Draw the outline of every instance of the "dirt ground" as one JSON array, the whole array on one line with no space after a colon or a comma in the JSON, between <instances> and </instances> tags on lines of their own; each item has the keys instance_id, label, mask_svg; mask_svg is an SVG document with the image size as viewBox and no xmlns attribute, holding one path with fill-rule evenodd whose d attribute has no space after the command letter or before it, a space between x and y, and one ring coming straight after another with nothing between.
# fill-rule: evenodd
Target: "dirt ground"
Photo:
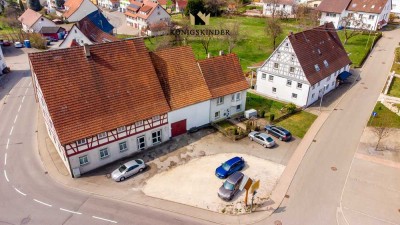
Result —
<instances>
[{"instance_id":1,"label":"dirt ground","mask_svg":"<svg viewBox=\"0 0 400 225\"><path fill-rule=\"evenodd\" d=\"M245 154L229 153L210 155L195 159L181 166L157 174L148 180L142 190L146 195L193 206L217 212L231 214L236 214L245 213L249 209L244 205L245 191L237 193L232 202L226 202L222 200L216 195L219 188L226 179L220 179L215 176L215 169L223 162L235 156L239 156L244 158L246 165L242 172L247 176L254 180L260 180L260 188L254 200L254 205L262 205L266 200L275 186L285 167L285 166L263 159ZM250 204L251 195L249 194L249 202Z\"/></svg>"}]
</instances>

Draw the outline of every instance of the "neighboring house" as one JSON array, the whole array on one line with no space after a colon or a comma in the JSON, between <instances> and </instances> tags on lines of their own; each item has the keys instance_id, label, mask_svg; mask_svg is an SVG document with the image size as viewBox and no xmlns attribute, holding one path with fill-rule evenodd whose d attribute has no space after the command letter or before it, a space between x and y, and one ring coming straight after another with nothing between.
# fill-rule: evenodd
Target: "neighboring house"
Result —
<instances>
[{"instance_id":1,"label":"neighboring house","mask_svg":"<svg viewBox=\"0 0 400 225\"><path fill-rule=\"evenodd\" d=\"M105 8L112 10L116 10L118 9L120 5L120 1L118 0L98 0L98 5Z\"/></svg>"},{"instance_id":2,"label":"neighboring house","mask_svg":"<svg viewBox=\"0 0 400 225\"><path fill-rule=\"evenodd\" d=\"M399 17L400 17L400 0L392 0L392 11L390 11Z\"/></svg>"},{"instance_id":3,"label":"neighboring house","mask_svg":"<svg viewBox=\"0 0 400 225\"><path fill-rule=\"evenodd\" d=\"M290 35L284 39L280 45L257 71L257 78L256 91L264 95L280 100L293 103L301 107L307 107L316 101L325 94L336 88L339 80L347 78L350 74L349 71L351 62L336 32L332 23L327 24L305 31Z\"/></svg>"},{"instance_id":4,"label":"neighboring house","mask_svg":"<svg viewBox=\"0 0 400 225\"><path fill-rule=\"evenodd\" d=\"M57 40L63 39L65 35L65 31L66 32L64 28L56 26L57 27L43 27L39 30L38 34L39 33L44 37L49 37L53 38Z\"/></svg>"},{"instance_id":5,"label":"neighboring house","mask_svg":"<svg viewBox=\"0 0 400 225\"><path fill-rule=\"evenodd\" d=\"M42 111L49 136L53 142L65 165L74 177L109 163L169 140L170 134L168 113L170 109L153 66L147 49L142 39L127 40L95 45L90 45L29 54L30 62L35 93ZM134 75L128 72L136 65L140 65L141 69L135 71Z\"/></svg>"},{"instance_id":6,"label":"neighboring house","mask_svg":"<svg viewBox=\"0 0 400 225\"><path fill-rule=\"evenodd\" d=\"M150 35L154 35L149 28L156 25L161 24L167 28L171 20L171 17L164 8L158 4L149 1L144 3L134 2L128 6L125 13L126 17L127 25L131 26L137 29L144 31L151 31L146 34Z\"/></svg>"},{"instance_id":7,"label":"neighboring house","mask_svg":"<svg viewBox=\"0 0 400 225\"><path fill-rule=\"evenodd\" d=\"M48 19L41 14L35 11L28 8L18 19L22 24L22 30L28 33L35 33L39 32L42 27L56 27L56 24L52 21Z\"/></svg>"},{"instance_id":8,"label":"neighboring house","mask_svg":"<svg viewBox=\"0 0 400 225\"><path fill-rule=\"evenodd\" d=\"M92 1L88 0L67 0L64 4L65 10L63 14L63 18L69 22L76 22L81 20L88 15L95 11L96 11L100 10L98 8Z\"/></svg>"},{"instance_id":9,"label":"neighboring house","mask_svg":"<svg viewBox=\"0 0 400 225\"><path fill-rule=\"evenodd\" d=\"M5 62L5 59L3 54L2 47L0 47L0 74L3 74L9 72L9 68L7 68L7 66Z\"/></svg>"},{"instance_id":10,"label":"neighboring house","mask_svg":"<svg viewBox=\"0 0 400 225\"><path fill-rule=\"evenodd\" d=\"M88 19L100 29L105 32L108 33L113 34L113 30L114 28L106 17L105 17L101 11L102 10L97 10L87 15L87 19Z\"/></svg>"},{"instance_id":11,"label":"neighboring house","mask_svg":"<svg viewBox=\"0 0 400 225\"><path fill-rule=\"evenodd\" d=\"M211 122L227 118L235 114L243 112L245 109L247 90L249 86L243 74L238 57L234 54L229 54L205 59L198 62L206 82L210 90L212 97L210 104L211 104L209 117Z\"/></svg>"},{"instance_id":12,"label":"neighboring house","mask_svg":"<svg viewBox=\"0 0 400 225\"><path fill-rule=\"evenodd\" d=\"M275 14L273 15L289 17L287 16L293 16L295 7L298 1L294 0L263 0L263 14L269 16L270 16L274 13Z\"/></svg>"},{"instance_id":13,"label":"neighboring house","mask_svg":"<svg viewBox=\"0 0 400 225\"><path fill-rule=\"evenodd\" d=\"M92 45L90 44L118 41L119 39L109 33L105 32L93 23L89 16L88 16L72 26L65 39L60 44L59 48L68 48L73 46L77 44L82 45L80 46L87 44ZM104 30L109 31L109 28ZM109 26L103 26L104 28Z\"/></svg>"},{"instance_id":14,"label":"neighboring house","mask_svg":"<svg viewBox=\"0 0 400 225\"><path fill-rule=\"evenodd\" d=\"M198 65L191 47L186 46L184 47L179 47L166 49L150 53L154 65L166 98L171 110L168 114L168 120L170 125L172 137L185 133L192 128L199 127L210 122L209 114L210 110L210 104L211 94Z\"/></svg>"},{"instance_id":15,"label":"neighboring house","mask_svg":"<svg viewBox=\"0 0 400 225\"><path fill-rule=\"evenodd\" d=\"M371 0L367 1L361 0L338 0L334 1L330 0L323 0L317 8L317 10L321 12L320 24L331 22L334 24L335 28L348 27L353 28L373 30L378 30L387 25L388 20L391 9L392 9L391 0ZM352 18L358 21L362 21L362 23L354 22L348 22L346 18Z\"/></svg>"},{"instance_id":16,"label":"neighboring house","mask_svg":"<svg viewBox=\"0 0 400 225\"><path fill-rule=\"evenodd\" d=\"M184 12L185 9L188 3L188 0L175 0L175 11L178 12Z\"/></svg>"}]
</instances>

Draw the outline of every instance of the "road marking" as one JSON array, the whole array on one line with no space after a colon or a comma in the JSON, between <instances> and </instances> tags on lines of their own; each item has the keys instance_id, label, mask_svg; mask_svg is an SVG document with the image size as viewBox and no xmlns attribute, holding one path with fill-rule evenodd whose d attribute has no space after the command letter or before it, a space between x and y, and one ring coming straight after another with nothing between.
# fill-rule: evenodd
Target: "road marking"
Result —
<instances>
[{"instance_id":1,"label":"road marking","mask_svg":"<svg viewBox=\"0 0 400 225\"><path fill-rule=\"evenodd\" d=\"M26 194L19 190L15 187L13 188L19 193L24 196L26 196Z\"/></svg>"},{"instance_id":2,"label":"road marking","mask_svg":"<svg viewBox=\"0 0 400 225\"><path fill-rule=\"evenodd\" d=\"M7 139L6 149L8 149L10 139Z\"/></svg>"},{"instance_id":3,"label":"road marking","mask_svg":"<svg viewBox=\"0 0 400 225\"><path fill-rule=\"evenodd\" d=\"M9 180L5 169L4 171L4 175L7 182L9 182Z\"/></svg>"},{"instance_id":4,"label":"road marking","mask_svg":"<svg viewBox=\"0 0 400 225\"><path fill-rule=\"evenodd\" d=\"M61 208L60 209L60 210L71 213L81 215L82 213L69 210Z\"/></svg>"},{"instance_id":5,"label":"road marking","mask_svg":"<svg viewBox=\"0 0 400 225\"><path fill-rule=\"evenodd\" d=\"M28 88L26 88L25 95L27 94Z\"/></svg>"},{"instance_id":6,"label":"road marking","mask_svg":"<svg viewBox=\"0 0 400 225\"><path fill-rule=\"evenodd\" d=\"M31 86L32 82L31 80L28 86Z\"/></svg>"},{"instance_id":7,"label":"road marking","mask_svg":"<svg viewBox=\"0 0 400 225\"><path fill-rule=\"evenodd\" d=\"M25 96L22 98L22 104L24 102Z\"/></svg>"},{"instance_id":8,"label":"road marking","mask_svg":"<svg viewBox=\"0 0 400 225\"><path fill-rule=\"evenodd\" d=\"M45 203L36 199L32 199L35 201L41 204L45 205L49 207L52 207L52 205Z\"/></svg>"},{"instance_id":9,"label":"road marking","mask_svg":"<svg viewBox=\"0 0 400 225\"><path fill-rule=\"evenodd\" d=\"M104 218L93 216L92 215L93 218L105 221L113 223L117 223L117 221L109 220Z\"/></svg>"},{"instance_id":10,"label":"road marking","mask_svg":"<svg viewBox=\"0 0 400 225\"><path fill-rule=\"evenodd\" d=\"M5 153L4 165L6 166L7 162L7 153Z\"/></svg>"},{"instance_id":11,"label":"road marking","mask_svg":"<svg viewBox=\"0 0 400 225\"><path fill-rule=\"evenodd\" d=\"M18 110L18 112L20 112L22 105L21 103Z\"/></svg>"},{"instance_id":12,"label":"road marking","mask_svg":"<svg viewBox=\"0 0 400 225\"><path fill-rule=\"evenodd\" d=\"M13 131L13 127L14 129L13 125L12 127L9 135L11 136Z\"/></svg>"},{"instance_id":13,"label":"road marking","mask_svg":"<svg viewBox=\"0 0 400 225\"><path fill-rule=\"evenodd\" d=\"M14 120L14 125L16 123L18 116L18 114L17 114Z\"/></svg>"}]
</instances>

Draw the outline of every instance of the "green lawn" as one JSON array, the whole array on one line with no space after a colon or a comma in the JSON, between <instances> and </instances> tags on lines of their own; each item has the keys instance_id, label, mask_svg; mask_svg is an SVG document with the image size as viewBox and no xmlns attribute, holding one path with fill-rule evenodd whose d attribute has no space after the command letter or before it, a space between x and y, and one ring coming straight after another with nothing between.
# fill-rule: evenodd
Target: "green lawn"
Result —
<instances>
[{"instance_id":1,"label":"green lawn","mask_svg":"<svg viewBox=\"0 0 400 225\"><path fill-rule=\"evenodd\" d=\"M392 81L391 85L389 89L388 95L395 97L396 97L400 98L400 79L396 77L394 77Z\"/></svg>"},{"instance_id":2,"label":"green lawn","mask_svg":"<svg viewBox=\"0 0 400 225\"><path fill-rule=\"evenodd\" d=\"M374 112L377 112L377 116L373 118L371 112L371 116L368 123L368 126L379 127L387 127L400 128L400 116L391 111L382 104L383 103L378 102L374 108Z\"/></svg>"},{"instance_id":3,"label":"green lawn","mask_svg":"<svg viewBox=\"0 0 400 225\"><path fill-rule=\"evenodd\" d=\"M258 111L264 110L267 114L267 118L270 113L273 113L275 116L275 120L284 114L281 111L285 104L283 103L268 99L258 95L251 93L247 92L246 105L246 110L249 109L255 109Z\"/></svg>"},{"instance_id":4,"label":"green lawn","mask_svg":"<svg viewBox=\"0 0 400 225\"><path fill-rule=\"evenodd\" d=\"M306 133L317 117L316 115L304 111L300 111L302 112L297 113L282 121L276 124L283 127L289 130L293 135L298 137L303 138Z\"/></svg>"},{"instance_id":5,"label":"green lawn","mask_svg":"<svg viewBox=\"0 0 400 225\"><path fill-rule=\"evenodd\" d=\"M398 47L397 49L396 47L395 54L396 54L394 62L392 66L392 67L391 71L395 71L396 74L400 74L400 60L396 62L396 56L399 55L400 55L400 47Z\"/></svg>"}]
</instances>

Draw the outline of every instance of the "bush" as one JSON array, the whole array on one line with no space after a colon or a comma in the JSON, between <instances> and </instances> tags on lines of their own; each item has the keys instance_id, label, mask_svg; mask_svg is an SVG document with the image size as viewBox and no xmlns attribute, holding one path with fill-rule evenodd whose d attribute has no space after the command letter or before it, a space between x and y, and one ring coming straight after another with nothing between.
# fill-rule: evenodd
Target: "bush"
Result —
<instances>
[{"instance_id":1,"label":"bush","mask_svg":"<svg viewBox=\"0 0 400 225\"><path fill-rule=\"evenodd\" d=\"M260 112L259 110L259 118L264 118L265 114L265 110L263 108Z\"/></svg>"},{"instance_id":2,"label":"bush","mask_svg":"<svg viewBox=\"0 0 400 225\"><path fill-rule=\"evenodd\" d=\"M43 50L47 49L47 42L40 34L36 33L32 33L31 35L30 33L29 39L33 48L41 49Z\"/></svg>"},{"instance_id":3,"label":"bush","mask_svg":"<svg viewBox=\"0 0 400 225\"><path fill-rule=\"evenodd\" d=\"M395 52L395 61L399 63L400 61L400 48L397 48Z\"/></svg>"},{"instance_id":4,"label":"bush","mask_svg":"<svg viewBox=\"0 0 400 225\"><path fill-rule=\"evenodd\" d=\"M273 122L275 118L275 115L274 114L270 114L269 118L270 122Z\"/></svg>"},{"instance_id":5,"label":"bush","mask_svg":"<svg viewBox=\"0 0 400 225\"><path fill-rule=\"evenodd\" d=\"M285 104L285 108L287 112L287 113L292 114L296 111L296 107L297 108L295 104L291 103L290 103L286 105Z\"/></svg>"}]
</instances>

